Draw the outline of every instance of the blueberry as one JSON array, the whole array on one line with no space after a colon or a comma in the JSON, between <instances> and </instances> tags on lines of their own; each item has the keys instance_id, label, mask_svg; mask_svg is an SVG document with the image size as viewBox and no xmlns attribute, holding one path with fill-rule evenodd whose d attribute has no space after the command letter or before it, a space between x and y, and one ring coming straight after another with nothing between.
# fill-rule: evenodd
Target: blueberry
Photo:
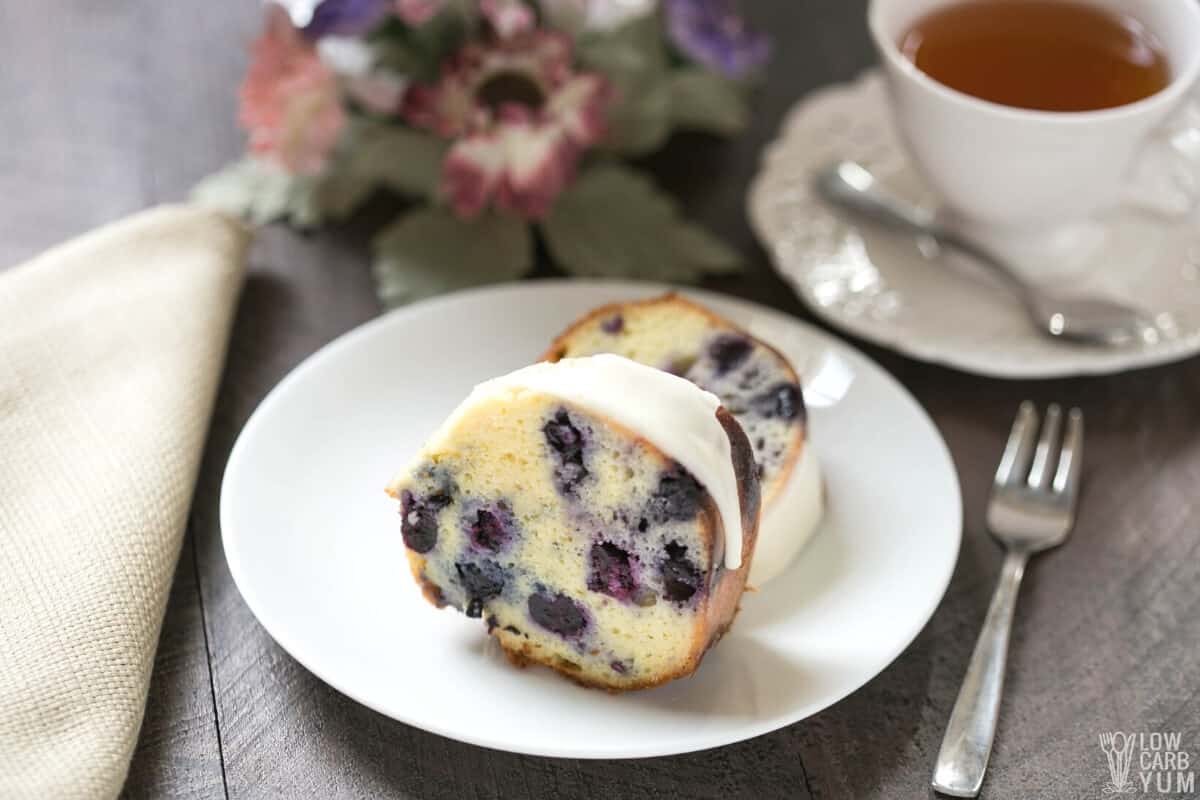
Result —
<instances>
[{"instance_id":1,"label":"blueberry","mask_svg":"<svg viewBox=\"0 0 1200 800\"><path fill-rule=\"evenodd\" d=\"M554 419L543 426L543 431L551 447L566 460L582 452L582 437L579 431L571 421L567 412L563 409L559 409L556 413Z\"/></svg>"},{"instance_id":2,"label":"blueberry","mask_svg":"<svg viewBox=\"0 0 1200 800\"><path fill-rule=\"evenodd\" d=\"M762 416L768 418L778 418L789 421L803 414L804 410L803 397L800 389L797 385L789 383L782 383L774 386L751 400L751 407Z\"/></svg>"},{"instance_id":3,"label":"blueberry","mask_svg":"<svg viewBox=\"0 0 1200 800\"><path fill-rule=\"evenodd\" d=\"M433 549L437 542L438 534L438 513L452 502L447 494L439 492L422 499L417 498L409 490L403 490L401 498L402 536L406 546L417 553L426 553Z\"/></svg>"},{"instance_id":4,"label":"blueberry","mask_svg":"<svg viewBox=\"0 0 1200 800\"><path fill-rule=\"evenodd\" d=\"M627 673L627 668L625 664L618 660L614 660L610 662L610 666L613 671L623 675Z\"/></svg>"},{"instance_id":5,"label":"blueberry","mask_svg":"<svg viewBox=\"0 0 1200 800\"><path fill-rule=\"evenodd\" d=\"M501 501L492 509L479 509L475 515L475 519L467 522L464 527L469 539L477 548L495 553L503 548L512 537L513 520L507 504Z\"/></svg>"},{"instance_id":6,"label":"blueberry","mask_svg":"<svg viewBox=\"0 0 1200 800\"><path fill-rule=\"evenodd\" d=\"M740 389L747 390L753 387L760 377L760 369L756 366L744 372L738 385Z\"/></svg>"},{"instance_id":7,"label":"blueberry","mask_svg":"<svg viewBox=\"0 0 1200 800\"><path fill-rule=\"evenodd\" d=\"M573 494L578 484L588 476L588 471L583 462L583 437L578 428L574 425L565 409L559 409L552 420L546 423L542 430L549 446L558 454L560 463L555 468L554 472L558 489L565 494Z\"/></svg>"},{"instance_id":8,"label":"blueberry","mask_svg":"<svg viewBox=\"0 0 1200 800\"><path fill-rule=\"evenodd\" d=\"M624 320L620 313L606 319L601 323L601 327L604 332L615 335L621 332L624 327Z\"/></svg>"},{"instance_id":9,"label":"blueberry","mask_svg":"<svg viewBox=\"0 0 1200 800\"><path fill-rule=\"evenodd\" d=\"M571 462L565 462L555 470L555 472L559 484L565 493L572 493L576 485L584 479L588 475L588 471L581 463Z\"/></svg>"},{"instance_id":10,"label":"blueberry","mask_svg":"<svg viewBox=\"0 0 1200 800\"><path fill-rule=\"evenodd\" d=\"M477 563L460 562L455 565L459 580L469 599L465 614L470 617L480 617L484 602L499 595L504 588L506 577L503 568L493 561L484 560Z\"/></svg>"},{"instance_id":11,"label":"blueberry","mask_svg":"<svg viewBox=\"0 0 1200 800\"><path fill-rule=\"evenodd\" d=\"M689 472L676 463L672 468L662 474L658 486L648 502L648 515L660 524L670 521L686 521L694 518L699 512L704 495L704 489Z\"/></svg>"},{"instance_id":12,"label":"blueberry","mask_svg":"<svg viewBox=\"0 0 1200 800\"><path fill-rule=\"evenodd\" d=\"M588 624L585 610L570 598L562 594L551 594L543 589L528 598L528 610L533 621L540 626L565 638L577 637L584 632Z\"/></svg>"},{"instance_id":13,"label":"blueberry","mask_svg":"<svg viewBox=\"0 0 1200 800\"><path fill-rule=\"evenodd\" d=\"M747 339L736 334L722 334L714 339L708 346L708 353L715 363L717 376L722 375L740 366L751 354L753 346Z\"/></svg>"},{"instance_id":14,"label":"blueberry","mask_svg":"<svg viewBox=\"0 0 1200 800\"><path fill-rule=\"evenodd\" d=\"M660 570L664 585L664 595L668 600L679 603L687 603L696 593L701 583L701 574L695 565L686 557L687 547L672 541L666 547L667 557L662 563Z\"/></svg>"},{"instance_id":15,"label":"blueberry","mask_svg":"<svg viewBox=\"0 0 1200 800\"><path fill-rule=\"evenodd\" d=\"M628 552L616 545L608 542L594 544L590 551L590 572L587 585L590 590L602 593L623 601L630 600L637 588L630 556Z\"/></svg>"}]
</instances>

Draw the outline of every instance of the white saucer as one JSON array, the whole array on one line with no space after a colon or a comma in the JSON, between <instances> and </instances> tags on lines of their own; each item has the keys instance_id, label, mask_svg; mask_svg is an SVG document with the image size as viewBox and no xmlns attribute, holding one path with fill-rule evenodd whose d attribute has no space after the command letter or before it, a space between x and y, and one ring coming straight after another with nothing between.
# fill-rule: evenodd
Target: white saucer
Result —
<instances>
[{"instance_id":1,"label":"white saucer","mask_svg":"<svg viewBox=\"0 0 1200 800\"><path fill-rule=\"evenodd\" d=\"M921 630L943 595L955 563L960 539L961 507L956 474L945 445L925 413L896 381L851 347L786 315L716 295L686 291L783 350L804 373L813 441L825 473L829 510L821 528L791 568L758 593L745 595L737 623L692 677L652 690L616 695L578 687L546 669L510 667L479 621L426 604L412 581L403 551L396 507L381 488L477 382L526 364L574 317L599 304L660 293L667 287L631 283L546 282L470 291L403 308L349 333L305 361L266 398L245 427L226 466L220 518L227 563L246 602L270 634L298 661L338 690L379 712L429 731L482 746L537 755L583 758L647 757L716 747L765 733L815 713L860 687L887 666Z\"/></svg>"},{"instance_id":2,"label":"white saucer","mask_svg":"<svg viewBox=\"0 0 1200 800\"><path fill-rule=\"evenodd\" d=\"M832 160L850 158L865 164L901 194L930 208L937 202L908 162L891 122L883 79L874 69L854 83L826 88L803 99L789 114L776 141L765 152L761 168L749 194L750 220L779 272L816 314L847 332L915 358L993 377L1030 378L1110 373L1183 359L1200 352L1200 223L1195 214L1174 217L1124 208L1093 221L1077 239L1076 262L1047 284L1115 298L1150 312L1165 331L1158 342L1120 350L1091 348L1053 341L1034 330L1014 296L976 269L950 258L924 255L913 239L868 226L856 227L826 207L811 191L811 175Z\"/></svg>"}]
</instances>

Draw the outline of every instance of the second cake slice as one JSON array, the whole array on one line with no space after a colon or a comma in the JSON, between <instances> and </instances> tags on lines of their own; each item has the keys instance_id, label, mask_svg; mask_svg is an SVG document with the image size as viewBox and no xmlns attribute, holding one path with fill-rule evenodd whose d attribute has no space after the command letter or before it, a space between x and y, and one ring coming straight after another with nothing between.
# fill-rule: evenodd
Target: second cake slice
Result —
<instances>
[{"instance_id":1,"label":"second cake slice","mask_svg":"<svg viewBox=\"0 0 1200 800\"><path fill-rule=\"evenodd\" d=\"M550 361L599 353L613 353L680 376L716 395L745 431L753 449L762 483L763 511L751 585L760 586L781 573L814 532L824 510L823 488L816 457L807 441L807 416L799 379L793 367L779 351L709 309L672 293L658 297L603 306L583 316L557 337L543 358Z\"/></svg>"}]
</instances>

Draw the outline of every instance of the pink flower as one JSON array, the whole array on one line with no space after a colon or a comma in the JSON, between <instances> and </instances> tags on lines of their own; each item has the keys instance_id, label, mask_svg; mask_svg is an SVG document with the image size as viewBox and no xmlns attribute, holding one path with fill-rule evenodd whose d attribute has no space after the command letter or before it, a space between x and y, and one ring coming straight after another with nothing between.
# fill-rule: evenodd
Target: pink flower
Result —
<instances>
[{"instance_id":1,"label":"pink flower","mask_svg":"<svg viewBox=\"0 0 1200 800\"><path fill-rule=\"evenodd\" d=\"M513 119L489 131L462 139L453 145L444 162L443 188L460 216L469 218L479 214L493 198L498 207L532 219L542 218L548 211L553 201L573 178L575 161L570 142L563 131L552 126L537 126L530 120Z\"/></svg>"},{"instance_id":2,"label":"pink flower","mask_svg":"<svg viewBox=\"0 0 1200 800\"><path fill-rule=\"evenodd\" d=\"M407 24L414 27L418 27L426 23L442 9L446 0L395 0L395 13Z\"/></svg>"},{"instance_id":3,"label":"pink flower","mask_svg":"<svg viewBox=\"0 0 1200 800\"><path fill-rule=\"evenodd\" d=\"M265 31L252 45L252 62L240 90L240 122L250 133L250 150L296 174L316 174L323 168L346 123L334 74L319 58L315 49L293 26L287 14L279 5L269 6Z\"/></svg>"},{"instance_id":4,"label":"pink flower","mask_svg":"<svg viewBox=\"0 0 1200 800\"><path fill-rule=\"evenodd\" d=\"M409 122L453 141L443 165L442 188L458 216L470 219L491 205L534 219L545 216L557 196L572 181L580 153L599 142L604 132L604 115L611 98L610 86L601 75L572 71L570 39L562 35L543 31L529 31L504 38L467 44L444 65L438 82L432 85L415 85L406 92L402 113Z\"/></svg>"}]
</instances>

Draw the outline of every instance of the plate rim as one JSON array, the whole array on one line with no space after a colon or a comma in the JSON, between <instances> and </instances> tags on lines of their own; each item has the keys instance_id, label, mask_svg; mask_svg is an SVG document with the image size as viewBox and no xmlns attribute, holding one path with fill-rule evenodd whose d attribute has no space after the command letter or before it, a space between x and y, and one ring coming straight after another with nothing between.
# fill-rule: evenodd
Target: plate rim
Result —
<instances>
[{"instance_id":1,"label":"plate rim","mask_svg":"<svg viewBox=\"0 0 1200 800\"><path fill-rule=\"evenodd\" d=\"M942 604L961 554L964 531L963 496L955 462L942 434L923 406L896 377L855 346L806 321L776 309L729 294L655 282L601 279L546 278L485 285L453 292L387 311L335 337L296 364L260 401L238 433L222 473L218 515L221 532L221 544L230 575L242 599L266 634L306 671L341 694L375 712L413 727L464 743L494 750L538 757L619 760L677 755L707 750L753 739L795 724L837 704L883 673L908 649ZM933 440L950 483L952 501L948 508L953 523L952 546L927 608L913 617L910 629L900 638L904 642L885 662L853 686L823 701L817 708L799 707L798 713L788 713L735 729L720 729L713 735L679 744L662 744L625 750L566 746L538 747L511 744L433 720L418 719L376 701L313 664L280 625L270 623L237 549L230 488L255 432L293 382L309 369L418 308L429 309L481 295L521 293L563 288L590 292L600 290L661 292L672 291L700 300L739 305L798 327L835 348L844 348L872 369L902 401L911 406Z\"/></svg>"},{"instance_id":2,"label":"plate rim","mask_svg":"<svg viewBox=\"0 0 1200 800\"><path fill-rule=\"evenodd\" d=\"M1181 342L1178 347L1122 354L1112 350L1114 362L1076 362L1069 366L1007 360L998 364L982 363L951 348L944 348L895 336L889 337L885 331L869 325L856 325L851 317L835 313L815 301L807 290L800 276L780 263L775 251L775 236L762 208L769 174L780 169L772 163L795 147L790 145L793 129L801 117L812 107L840 95L852 94L866 90L869 84L886 82L886 76L877 65L864 69L851 79L817 87L793 102L783 114L773 136L760 151L755 172L746 190L746 209L750 226L774 273L778 275L811 313L843 334L914 360L977 376L1012 381L1115 375L1177 363L1200 355L1200 334L1190 344Z\"/></svg>"}]
</instances>

